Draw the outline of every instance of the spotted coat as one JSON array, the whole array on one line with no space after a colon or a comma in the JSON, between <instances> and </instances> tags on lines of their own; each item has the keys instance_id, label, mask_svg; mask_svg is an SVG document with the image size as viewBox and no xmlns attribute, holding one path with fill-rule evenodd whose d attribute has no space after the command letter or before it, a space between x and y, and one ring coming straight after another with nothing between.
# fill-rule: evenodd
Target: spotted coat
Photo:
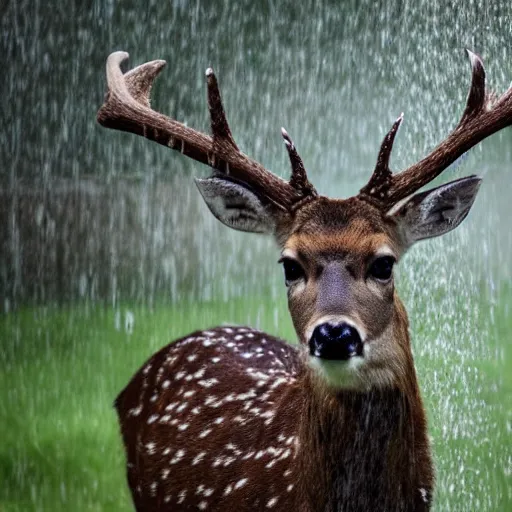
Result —
<instances>
[{"instance_id":1,"label":"spotted coat","mask_svg":"<svg viewBox=\"0 0 512 512\"><path fill-rule=\"evenodd\" d=\"M255 330L242 327L222 327L207 331L197 332L165 347L153 356L134 377L115 402L127 451L128 480L132 487L134 502L138 510L247 510L268 509L291 510L294 505L294 475L298 441L295 425L282 419L294 414L294 397L298 391L295 385L301 368L299 352L292 346ZM254 478L263 473L269 473L269 479Z\"/></svg>"}]
</instances>

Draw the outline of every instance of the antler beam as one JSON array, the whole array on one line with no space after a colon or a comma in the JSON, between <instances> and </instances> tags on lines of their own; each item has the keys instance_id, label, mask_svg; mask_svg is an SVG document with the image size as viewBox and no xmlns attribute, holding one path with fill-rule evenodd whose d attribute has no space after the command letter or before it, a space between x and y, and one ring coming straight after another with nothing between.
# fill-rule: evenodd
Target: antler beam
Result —
<instances>
[{"instance_id":1,"label":"antler beam","mask_svg":"<svg viewBox=\"0 0 512 512\"><path fill-rule=\"evenodd\" d=\"M212 137L190 128L150 108L150 93L153 82L165 65L165 61L157 60L142 64L123 75L120 64L128 58L128 52L115 52L108 57L106 67L108 90L104 103L98 112L97 119L103 126L140 135L163 145L179 151L190 158L210 166L228 179L245 183L251 188L264 200L283 210L291 210L294 204L304 199L310 190L294 186L293 172L291 184L283 180L266 169L262 165L248 157L239 150L234 140L226 118L216 77L211 67L206 71L208 102L211 120Z\"/></svg>"},{"instance_id":2,"label":"antler beam","mask_svg":"<svg viewBox=\"0 0 512 512\"><path fill-rule=\"evenodd\" d=\"M401 173L393 175L389 169L388 164L395 135L403 116L397 120L383 142L375 170L367 185L361 189L360 196L387 208L413 193L434 179L463 154L487 137L512 124L512 86L499 98L485 89L485 72L482 60L479 56L467 50L472 70L472 80L464 112L456 128L427 156Z\"/></svg>"}]
</instances>

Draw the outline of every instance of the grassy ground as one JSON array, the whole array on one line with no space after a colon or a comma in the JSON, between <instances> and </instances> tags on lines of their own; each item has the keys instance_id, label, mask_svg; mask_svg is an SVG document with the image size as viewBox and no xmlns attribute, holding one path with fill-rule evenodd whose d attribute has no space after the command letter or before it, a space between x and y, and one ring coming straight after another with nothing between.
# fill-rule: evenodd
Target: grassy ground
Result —
<instances>
[{"instance_id":1,"label":"grassy ground","mask_svg":"<svg viewBox=\"0 0 512 512\"><path fill-rule=\"evenodd\" d=\"M25 309L0 319L0 511L130 510L130 502L124 476L124 458L112 404L113 399L133 373L150 354L173 338L200 327L210 326L221 318L237 323L251 323L275 333L278 318L280 334L293 340L293 333L284 302L275 309L262 298L261 302L255 300L156 308L151 311L140 308L121 307L118 312L100 307L64 309ZM417 349L417 364L430 418L440 482L435 510L487 511L512 510L511 475L511 447L512 345L499 340L512 334L511 317L512 289L504 289L502 306L497 304L489 338L500 357L480 360L447 360ZM127 313L134 316L133 332L126 328ZM453 378L451 367L465 368ZM424 336L420 323L418 337Z\"/></svg>"}]
</instances>

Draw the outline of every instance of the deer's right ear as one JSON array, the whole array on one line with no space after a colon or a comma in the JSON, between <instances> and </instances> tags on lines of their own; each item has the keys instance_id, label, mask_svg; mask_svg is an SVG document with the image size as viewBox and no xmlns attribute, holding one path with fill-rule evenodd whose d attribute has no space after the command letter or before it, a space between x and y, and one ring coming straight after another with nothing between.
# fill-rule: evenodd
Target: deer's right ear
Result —
<instances>
[{"instance_id":1,"label":"deer's right ear","mask_svg":"<svg viewBox=\"0 0 512 512\"><path fill-rule=\"evenodd\" d=\"M194 180L208 207L215 217L227 226L240 231L259 233L273 234L275 230L275 222L269 211L262 203L256 194L242 184L230 181L221 177L213 177Z\"/></svg>"}]
</instances>

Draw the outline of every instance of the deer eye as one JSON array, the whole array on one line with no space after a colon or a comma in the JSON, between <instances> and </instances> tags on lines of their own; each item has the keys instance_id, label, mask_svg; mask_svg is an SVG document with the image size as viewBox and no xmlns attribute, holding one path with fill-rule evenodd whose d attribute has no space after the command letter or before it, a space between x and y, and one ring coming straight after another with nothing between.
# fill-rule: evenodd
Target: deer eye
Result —
<instances>
[{"instance_id":1,"label":"deer eye","mask_svg":"<svg viewBox=\"0 0 512 512\"><path fill-rule=\"evenodd\" d=\"M290 258L282 258L279 262L283 264L284 271L285 275L285 281L287 286L295 281L305 277L305 273L301 265L297 261Z\"/></svg>"},{"instance_id":2,"label":"deer eye","mask_svg":"<svg viewBox=\"0 0 512 512\"><path fill-rule=\"evenodd\" d=\"M369 269L369 275L372 277L381 281L386 281L390 279L392 274L393 266L395 262L395 258L391 256L383 256L375 259L372 263Z\"/></svg>"}]
</instances>

